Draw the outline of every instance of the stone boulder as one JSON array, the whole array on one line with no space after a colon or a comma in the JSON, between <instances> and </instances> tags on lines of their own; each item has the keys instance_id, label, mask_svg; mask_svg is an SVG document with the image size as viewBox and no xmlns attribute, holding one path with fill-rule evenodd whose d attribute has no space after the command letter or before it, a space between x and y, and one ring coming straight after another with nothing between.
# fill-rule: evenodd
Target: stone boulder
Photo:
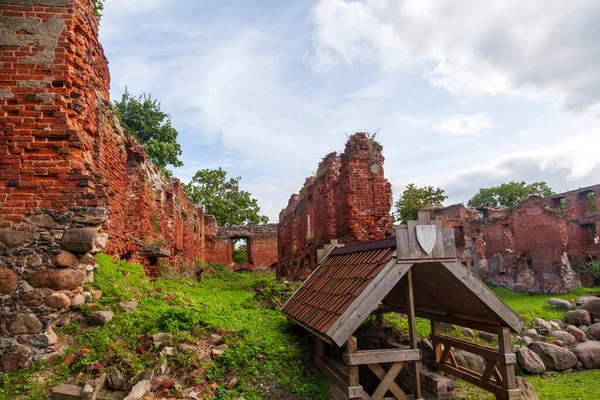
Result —
<instances>
[{"instance_id":1,"label":"stone boulder","mask_svg":"<svg viewBox=\"0 0 600 400\"><path fill-rule=\"evenodd\" d=\"M99 234L98 228L92 227L88 227L84 228L74 228L66 230L61 240L60 245L63 250L75 253L90 253L95 254L102 251L107 244L108 236L105 234Z\"/></svg>"},{"instance_id":2,"label":"stone boulder","mask_svg":"<svg viewBox=\"0 0 600 400\"><path fill-rule=\"evenodd\" d=\"M101 225L108 220L109 216L109 212L106 208L98 207L97 208L93 208L79 211L74 214L73 219L74 222L89 226L96 226Z\"/></svg>"},{"instance_id":3,"label":"stone boulder","mask_svg":"<svg viewBox=\"0 0 600 400\"><path fill-rule=\"evenodd\" d=\"M137 301L127 301L119 302L118 305L121 310L127 314L134 312L138 308L139 304Z\"/></svg>"},{"instance_id":4,"label":"stone boulder","mask_svg":"<svg viewBox=\"0 0 600 400\"><path fill-rule=\"evenodd\" d=\"M42 331L42 324L35 314L19 314L9 321L7 329L13 335L37 334Z\"/></svg>"},{"instance_id":5,"label":"stone boulder","mask_svg":"<svg viewBox=\"0 0 600 400\"><path fill-rule=\"evenodd\" d=\"M455 350L454 355L458 364L459 365L470 370L478 373L483 374L486 366L484 358L475 354L460 350Z\"/></svg>"},{"instance_id":6,"label":"stone boulder","mask_svg":"<svg viewBox=\"0 0 600 400\"><path fill-rule=\"evenodd\" d=\"M50 229L55 226L55 222L53 217L47 214L41 214L37 215L33 215L25 218L24 220L28 223L40 228L45 229Z\"/></svg>"},{"instance_id":7,"label":"stone boulder","mask_svg":"<svg viewBox=\"0 0 600 400\"><path fill-rule=\"evenodd\" d=\"M535 329L528 329L524 334L525 337L528 337L534 340L539 340L540 337L538 333Z\"/></svg>"},{"instance_id":8,"label":"stone boulder","mask_svg":"<svg viewBox=\"0 0 600 400\"><path fill-rule=\"evenodd\" d=\"M19 346L15 351L4 355L0 357L0 372L5 373L9 373L18 371L26 367L29 363L31 355L31 350L26 346Z\"/></svg>"},{"instance_id":9,"label":"stone boulder","mask_svg":"<svg viewBox=\"0 0 600 400\"><path fill-rule=\"evenodd\" d=\"M534 389L532 384L524 378L520 377L516 377L517 388L521 391L521 395L520 400L540 400Z\"/></svg>"},{"instance_id":10,"label":"stone boulder","mask_svg":"<svg viewBox=\"0 0 600 400\"><path fill-rule=\"evenodd\" d=\"M565 315L564 319L567 324L578 326L585 325L589 325L591 322L591 317L589 311L582 309L578 309L576 310L568 311Z\"/></svg>"},{"instance_id":11,"label":"stone boulder","mask_svg":"<svg viewBox=\"0 0 600 400\"><path fill-rule=\"evenodd\" d=\"M543 319L539 318L536 318L532 321L534 321L536 331L541 335L548 335L552 332L552 328L551 324L547 321Z\"/></svg>"},{"instance_id":12,"label":"stone boulder","mask_svg":"<svg viewBox=\"0 0 600 400\"><path fill-rule=\"evenodd\" d=\"M572 368L577 365L577 357L569 350L553 344L541 342L533 342L528 348L537 354L543 362L547 371L563 371Z\"/></svg>"},{"instance_id":13,"label":"stone boulder","mask_svg":"<svg viewBox=\"0 0 600 400\"><path fill-rule=\"evenodd\" d=\"M479 337L488 342L491 342L498 339L498 336L495 334L483 331L480 331L479 333Z\"/></svg>"},{"instance_id":14,"label":"stone boulder","mask_svg":"<svg viewBox=\"0 0 600 400\"><path fill-rule=\"evenodd\" d=\"M571 334L567 332L563 331L554 331L553 333L552 331L552 336L561 341L566 345L572 345L576 343L577 343L577 339Z\"/></svg>"},{"instance_id":15,"label":"stone boulder","mask_svg":"<svg viewBox=\"0 0 600 400\"><path fill-rule=\"evenodd\" d=\"M142 398L151 388L151 382L148 380L143 380L134 385L133 387L129 393L123 400L138 400Z\"/></svg>"},{"instance_id":16,"label":"stone boulder","mask_svg":"<svg viewBox=\"0 0 600 400\"><path fill-rule=\"evenodd\" d=\"M584 296L577 298L575 301L576 306L579 307L585 303L589 301L597 299L599 297L591 296Z\"/></svg>"},{"instance_id":17,"label":"stone boulder","mask_svg":"<svg viewBox=\"0 0 600 400\"><path fill-rule=\"evenodd\" d=\"M590 369L600 369L600 342L594 341L589 341L587 342L578 344L576 348L573 351L578 360L582 363L583 368Z\"/></svg>"},{"instance_id":18,"label":"stone boulder","mask_svg":"<svg viewBox=\"0 0 600 400\"><path fill-rule=\"evenodd\" d=\"M0 242L4 243L5 246L9 248L15 248L20 247L31 241L33 235L29 232L12 229L0 229Z\"/></svg>"},{"instance_id":19,"label":"stone boulder","mask_svg":"<svg viewBox=\"0 0 600 400\"><path fill-rule=\"evenodd\" d=\"M51 396L51 400L75 400L83 398L83 388L82 386L66 384L61 384L53 389Z\"/></svg>"},{"instance_id":20,"label":"stone boulder","mask_svg":"<svg viewBox=\"0 0 600 400\"><path fill-rule=\"evenodd\" d=\"M60 309L64 308L69 307L71 302L69 297L65 294L61 293L54 293L44 298L44 302L47 307L54 309Z\"/></svg>"},{"instance_id":21,"label":"stone boulder","mask_svg":"<svg viewBox=\"0 0 600 400\"><path fill-rule=\"evenodd\" d=\"M79 265L79 261L77 257L71 253L63 251L58 254L54 255L51 259L52 264L56 267L61 268L74 268Z\"/></svg>"},{"instance_id":22,"label":"stone boulder","mask_svg":"<svg viewBox=\"0 0 600 400\"><path fill-rule=\"evenodd\" d=\"M566 331L575 337L578 342L586 342L587 340L586 334L580 329L572 325L569 325L566 329Z\"/></svg>"},{"instance_id":23,"label":"stone boulder","mask_svg":"<svg viewBox=\"0 0 600 400\"><path fill-rule=\"evenodd\" d=\"M85 273L78 270L70 269L54 270L56 269L43 269L34 271L29 282L34 288L49 288L55 290L73 290L82 286L85 278Z\"/></svg>"},{"instance_id":24,"label":"stone boulder","mask_svg":"<svg viewBox=\"0 0 600 400\"><path fill-rule=\"evenodd\" d=\"M600 341L600 323L596 323L596 324L591 325L587 331L587 335L593 340Z\"/></svg>"},{"instance_id":25,"label":"stone boulder","mask_svg":"<svg viewBox=\"0 0 600 400\"><path fill-rule=\"evenodd\" d=\"M558 310L572 310L574 307L572 303L570 301L562 299L556 298L550 298L544 303L546 304L554 307Z\"/></svg>"},{"instance_id":26,"label":"stone boulder","mask_svg":"<svg viewBox=\"0 0 600 400\"><path fill-rule=\"evenodd\" d=\"M19 282L19 278L12 270L5 268L0 268L0 296L7 295L12 295L16 290Z\"/></svg>"},{"instance_id":27,"label":"stone boulder","mask_svg":"<svg viewBox=\"0 0 600 400\"><path fill-rule=\"evenodd\" d=\"M106 324L112 320L114 316L114 313L110 311L98 311L94 312L88 316L88 321L89 325L94 326L102 326Z\"/></svg>"},{"instance_id":28,"label":"stone boulder","mask_svg":"<svg viewBox=\"0 0 600 400\"><path fill-rule=\"evenodd\" d=\"M517 361L524 371L531 374L540 375L546 372L546 369L544 364L540 357L534 352L526 347L522 347L517 353Z\"/></svg>"},{"instance_id":29,"label":"stone boulder","mask_svg":"<svg viewBox=\"0 0 600 400\"><path fill-rule=\"evenodd\" d=\"M595 298L597 299L593 299L586 302L577 309L582 310L587 310L590 314L592 321L596 319L600 319L600 298Z\"/></svg>"}]
</instances>

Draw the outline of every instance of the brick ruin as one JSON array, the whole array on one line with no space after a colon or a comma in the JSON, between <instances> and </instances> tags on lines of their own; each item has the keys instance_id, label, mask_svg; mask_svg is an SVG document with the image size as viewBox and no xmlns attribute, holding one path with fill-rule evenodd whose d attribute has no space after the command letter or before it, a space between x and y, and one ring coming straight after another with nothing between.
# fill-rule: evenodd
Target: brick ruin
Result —
<instances>
[{"instance_id":1,"label":"brick ruin","mask_svg":"<svg viewBox=\"0 0 600 400\"><path fill-rule=\"evenodd\" d=\"M319 165L316 175L307 179L300 193L292 195L287 207L280 213L278 231L278 260L277 274L292 279L304 279L317 267L317 250L334 240L347 245L382 238L393 230L393 219L389 213L393 202L391 185L384 176L382 147L365 133L357 133L349 138L343 153L338 156L335 152L326 156Z\"/></svg>"},{"instance_id":2,"label":"brick ruin","mask_svg":"<svg viewBox=\"0 0 600 400\"><path fill-rule=\"evenodd\" d=\"M514 208L468 208L461 204L431 211L434 218L442 220L444 226L454 228L460 259L484 280L513 290L555 293L567 292L581 285L593 285L595 279L580 268L592 258L600 258L600 244L598 240L600 229L600 185L567 192L546 198L532 196Z\"/></svg>"},{"instance_id":3,"label":"brick ruin","mask_svg":"<svg viewBox=\"0 0 600 400\"><path fill-rule=\"evenodd\" d=\"M84 284L93 280L95 254L101 252L144 264L149 274L153 274L159 260L166 260L183 274L194 276L197 261L227 259L226 255L214 254L229 248L216 245L221 239L214 217L205 214L203 209L189 202L179 180L166 178L152 163L139 143L121 127L109 101L110 77L107 60L98 39L98 20L94 14L92 0L0 0L0 213L0 372L19 369L53 351L56 336L51 329L64 311L79 308L90 294L84 291ZM252 247L258 251L269 248L268 258L255 253L251 258L260 264L271 265L276 259L276 236L271 226L256 235Z\"/></svg>"}]
</instances>

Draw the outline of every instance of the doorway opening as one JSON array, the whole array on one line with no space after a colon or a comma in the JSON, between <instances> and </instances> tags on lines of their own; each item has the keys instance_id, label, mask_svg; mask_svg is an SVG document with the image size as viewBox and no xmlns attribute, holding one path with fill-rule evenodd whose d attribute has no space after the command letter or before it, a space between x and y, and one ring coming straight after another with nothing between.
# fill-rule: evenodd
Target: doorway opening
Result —
<instances>
[{"instance_id":1,"label":"doorway opening","mask_svg":"<svg viewBox=\"0 0 600 400\"><path fill-rule=\"evenodd\" d=\"M232 260L235 265L244 265L251 264L250 255L250 240L247 238L232 238Z\"/></svg>"}]
</instances>

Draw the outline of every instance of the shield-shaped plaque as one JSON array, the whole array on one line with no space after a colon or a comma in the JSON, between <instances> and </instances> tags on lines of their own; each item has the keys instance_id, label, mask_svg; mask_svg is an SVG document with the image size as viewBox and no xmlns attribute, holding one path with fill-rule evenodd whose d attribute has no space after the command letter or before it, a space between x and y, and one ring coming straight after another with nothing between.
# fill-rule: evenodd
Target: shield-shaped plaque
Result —
<instances>
[{"instance_id":1,"label":"shield-shaped plaque","mask_svg":"<svg viewBox=\"0 0 600 400\"><path fill-rule=\"evenodd\" d=\"M436 234L437 234L435 225L417 225L416 228L417 238L420 245L427 255L431 254L435 246L436 242Z\"/></svg>"}]
</instances>

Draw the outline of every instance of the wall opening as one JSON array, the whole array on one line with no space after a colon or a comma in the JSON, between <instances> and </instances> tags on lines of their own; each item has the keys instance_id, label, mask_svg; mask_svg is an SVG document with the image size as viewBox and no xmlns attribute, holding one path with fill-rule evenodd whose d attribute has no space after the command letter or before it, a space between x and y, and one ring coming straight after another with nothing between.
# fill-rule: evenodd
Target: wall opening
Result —
<instances>
[{"instance_id":1,"label":"wall opening","mask_svg":"<svg viewBox=\"0 0 600 400\"><path fill-rule=\"evenodd\" d=\"M587 193L588 207L588 211L593 212L594 212L597 210L595 198L593 192L589 192Z\"/></svg>"},{"instance_id":2,"label":"wall opening","mask_svg":"<svg viewBox=\"0 0 600 400\"><path fill-rule=\"evenodd\" d=\"M598 244L599 242L598 232L597 228L595 224L585 224L580 226L582 233L582 245L589 245Z\"/></svg>"},{"instance_id":3,"label":"wall opening","mask_svg":"<svg viewBox=\"0 0 600 400\"><path fill-rule=\"evenodd\" d=\"M460 249L464 249L466 245L463 226L455 226L454 229L454 233L456 245L456 247Z\"/></svg>"},{"instance_id":4,"label":"wall opening","mask_svg":"<svg viewBox=\"0 0 600 400\"><path fill-rule=\"evenodd\" d=\"M231 256L234 264L239 265L244 265L251 264L250 257L250 242L249 238L245 238L233 238L232 241L233 245L232 248L232 252Z\"/></svg>"},{"instance_id":5,"label":"wall opening","mask_svg":"<svg viewBox=\"0 0 600 400\"><path fill-rule=\"evenodd\" d=\"M527 264L527 265L529 268L533 267L533 262L531 252L527 252L526 256Z\"/></svg>"},{"instance_id":6,"label":"wall opening","mask_svg":"<svg viewBox=\"0 0 600 400\"><path fill-rule=\"evenodd\" d=\"M565 198L563 197L559 198L557 198L553 200L555 204L563 216L567 216L567 203Z\"/></svg>"}]
</instances>

